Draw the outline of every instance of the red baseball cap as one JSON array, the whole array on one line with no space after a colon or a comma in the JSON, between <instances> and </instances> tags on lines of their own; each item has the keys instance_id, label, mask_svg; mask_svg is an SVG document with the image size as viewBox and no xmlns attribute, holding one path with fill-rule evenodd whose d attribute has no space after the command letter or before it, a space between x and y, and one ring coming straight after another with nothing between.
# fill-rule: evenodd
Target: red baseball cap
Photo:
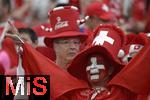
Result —
<instances>
[{"instance_id":1,"label":"red baseball cap","mask_svg":"<svg viewBox=\"0 0 150 100\"><path fill-rule=\"evenodd\" d=\"M99 18L103 20L112 21L114 21L116 19L115 15L110 9L106 3L98 2L100 1L96 1L87 6L86 11L86 15L90 16L94 16Z\"/></svg>"},{"instance_id":2,"label":"red baseball cap","mask_svg":"<svg viewBox=\"0 0 150 100\"><path fill-rule=\"evenodd\" d=\"M123 65L119 59L118 56L118 54L120 50L124 44L125 38L124 32L121 29L114 25L101 25L97 27L97 28L94 32L95 38L93 39L93 43L91 45L76 56L68 68L68 71L74 76L81 79L85 79L86 77L86 69L88 62L89 57L90 57L94 54L96 54L102 56L105 60L108 63L115 67L115 71L117 71L117 72L121 69Z\"/></svg>"},{"instance_id":3,"label":"red baseball cap","mask_svg":"<svg viewBox=\"0 0 150 100\"><path fill-rule=\"evenodd\" d=\"M87 35L88 34L80 32L79 25L84 20L80 20L80 15L78 11L78 8L77 8L73 6L65 6L63 7L59 7L55 8L51 11L49 12L49 16L51 27L49 30L51 31L46 37L44 41L45 43L48 47L52 47L52 43L53 39L65 37L79 37L83 39L83 40L86 39Z\"/></svg>"}]
</instances>

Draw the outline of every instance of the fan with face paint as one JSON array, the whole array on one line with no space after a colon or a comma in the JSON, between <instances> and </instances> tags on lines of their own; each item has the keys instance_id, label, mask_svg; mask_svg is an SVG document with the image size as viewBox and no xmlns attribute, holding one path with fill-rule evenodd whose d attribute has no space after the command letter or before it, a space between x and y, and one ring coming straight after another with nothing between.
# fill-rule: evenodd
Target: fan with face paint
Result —
<instances>
[{"instance_id":1,"label":"fan with face paint","mask_svg":"<svg viewBox=\"0 0 150 100\"><path fill-rule=\"evenodd\" d=\"M107 63L106 62L103 57L96 55L91 55L93 56L89 57L88 64L86 68L87 78L90 84L94 86L99 85L97 86L102 86L106 84L106 81L107 83L109 79L111 74L113 73L113 67L109 67L111 66Z\"/></svg>"}]
</instances>

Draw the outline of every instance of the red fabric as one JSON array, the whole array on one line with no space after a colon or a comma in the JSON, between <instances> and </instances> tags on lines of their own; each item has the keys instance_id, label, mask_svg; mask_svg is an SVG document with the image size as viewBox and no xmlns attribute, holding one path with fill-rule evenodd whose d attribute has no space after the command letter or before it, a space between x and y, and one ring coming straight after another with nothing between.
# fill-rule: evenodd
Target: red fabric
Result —
<instances>
[{"instance_id":1,"label":"red fabric","mask_svg":"<svg viewBox=\"0 0 150 100\"><path fill-rule=\"evenodd\" d=\"M5 72L5 75L17 75L17 67L14 67L10 69Z\"/></svg>"},{"instance_id":2,"label":"red fabric","mask_svg":"<svg viewBox=\"0 0 150 100\"><path fill-rule=\"evenodd\" d=\"M131 43L136 36L138 34L131 33L129 34L127 34L126 37L126 43L125 44L127 45Z\"/></svg>"},{"instance_id":3,"label":"red fabric","mask_svg":"<svg viewBox=\"0 0 150 100\"><path fill-rule=\"evenodd\" d=\"M1 63L0 64L0 75L3 75L5 71Z\"/></svg>"},{"instance_id":4,"label":"red fabric","mask_svg":"<svg viewBox=\"0 0 150 100\"><path fill-rule=\"evenodd\" d=\"M149 57L150 53L150 43L149 43L147 44L146 44L140 52L127 64L125 68L121 70L121 72L116 75L110 83L111 84L119 85L124 87L136 93L149 93L150 91L150 77L149 79L150 75L150 71L149 73L150 67L149 68L150 62L150 55Z\"/></svg>"},{"instance_id":5,"label":"red fabric","mask_svg":"<svg viewBox=\"0 0 150 100\"><path fill-rule=\"evenodd\" d=\"M37 47L36 50L43 54L43 55L47 57L53 61L55 61L56 57L54 50L50 48L46 47Z\"/></svg>"},{"instance_id":6,"label":"red fabric","mask_svg":"<svg viewBox=\"0 0 150 100\"><path fill-rule=\"evenodd\" d=\"M131 92L126 90L126 89L116 86L112 86L110 89L100 92L102 93L98 93L98 95L93 99L92 100L137 100L137 95ZM71 91L67 94L64 95L57 99L60 100L91 100L91 98L91 97L94 92L94 90L92 89L81 89L83 90L79 90Z\"/></svg>"},{"instance_id":7,"label":"red fabric","mask_svg":"<svg viewBox=\"0 0 150 100\"><path fill-rule=\"evenodd\" d=\"M3 42L2 45L3 49L7 52L10 58L11 63L11 67L14 67L18 65L18 57L15 47L14 41L10 38L6 38Z\"/></svg>"},{"instance_id":8,"label":"red fabric","mask_svg":"<svg viewBox=\"0 0 150 100\"><path fill-rule=\"evenodd\" d=\"M149 18L146 25L145 32L150 33L150 18ZM150 14L150 13L149 12L149 14Z\"/></svg>"},{"instance_id":9,"label":"red fabric","mask_svg":"<svg viewBox=\"0 0 150 100\"><path fill-rule=\"evenodd\" d=\"M27 75L31 74L32 75L50 75L50 95L52 99L52 100L67 92L68 91L75 89L83 88L87 87L87 85L82 83L82 82L73 77L67 72L59 67L53 62L44 56L34 49L29 45L25 43L23 46L24 50L23 55L23 66Z\"/></svg>"}]
</instances>

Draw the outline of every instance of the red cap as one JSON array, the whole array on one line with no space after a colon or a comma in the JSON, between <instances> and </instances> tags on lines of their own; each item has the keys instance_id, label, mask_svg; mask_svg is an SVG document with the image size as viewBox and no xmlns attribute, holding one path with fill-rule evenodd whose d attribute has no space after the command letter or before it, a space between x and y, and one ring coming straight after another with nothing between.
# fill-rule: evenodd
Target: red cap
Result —
<instances>
[{"instance_id":1,"label":"red cap","mask_svg":"<svg viewBox=\"0 0 150 100\"><path fill-rule=\"evenodd\" d=\"M124 34L124 32L117 27L113 25L101 25L95 30L94 35L95 35L93 41L92 45L77 55L70 65L68 69L68 71L74 76L83 79L87 78L86 77L86 70L85 70L87 66L89 57L90 57L94 54L101 55L105 60L106 61L113 66L115 66L115 70L117 71L121 69L120 68L119 66L123 65L122 64L119 60L118 56L117 58L120 49L121 49L124 44L125 39Z\"/></svg>"},{"instance_id":2,"label":"red cap","mask_svg":"<svg viewBox=\"0 0 150 100\"><path fill-rule=\"evenodd\" d=\"M115 18L115 14L111 11L106 3L103 3L96 1L92 3L88 6L87 6L86 10L86 14L89 16L94 16L99 18L103 20L113 21L117 18Z\"/></svg>"},{"instance_id":3,"label":"red cap","mask_svg":"<svg viewBox=\"0 0 150 100\"><path fill-rule=\"evenodd\" d=\"M49 33L48 37L47 35L44 41L45 43L48 47L52 47L52 40L56 38L67 37L75 37L77 36L85 39L87 36L87 34L83 33L81 33L79 28L80 18L79 19L80 15L78 11L78 8L77 8L73 6L66 6L64 7L59 7L55 8L50 12L49 13L49 17L51 24L51 33Z\"/></svg>"},{"instance_id":4,"label":"red cap","mask_svg":"<svg viewBox=\"0 0 150 100\"><path fill-rule=\"evenodd\" d=\"M125 53L123 59L122 57L123 62L124 62L128 63L127 59L128 61L128 56L131 56L132 58L131 54L136 53L138 53L149 41L149 39L145 33L139 33L141 34L128 35L129 38L131 35L132 39L130 37L130 41L129 39L126 44L122 49L123 49Z\"/></svg>"}]
</instances>

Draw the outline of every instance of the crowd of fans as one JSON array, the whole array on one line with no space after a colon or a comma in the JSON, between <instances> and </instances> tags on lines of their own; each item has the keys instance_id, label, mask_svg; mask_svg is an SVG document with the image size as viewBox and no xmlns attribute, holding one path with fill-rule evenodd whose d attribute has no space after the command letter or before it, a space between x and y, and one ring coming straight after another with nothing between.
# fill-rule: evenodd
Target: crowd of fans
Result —
<instances>
[{"instance_id":1,"label":"crowd of fans","mask_svg":"<svg viewBox=\"0 0 150 100\"><path fill-rule=\"evenodd\" d=\"M35 75L40 74L48 74L52 77L51 79L50 98L56 100L129 100L150 100L150 78L149 69L150 39L150 0L0 0L0 48L1 46L0 55L0 75L22 75L31 74ZM23 98L18 95L13 98L18 99ZM61 89L56 89L59 85ZM62 85L61 81L65 81ZM6 97L1 94L3 98ZM29 99L28 96L24 97ZM141 82L134 82L139 81Z\"/></svg>"}]
</instances>

